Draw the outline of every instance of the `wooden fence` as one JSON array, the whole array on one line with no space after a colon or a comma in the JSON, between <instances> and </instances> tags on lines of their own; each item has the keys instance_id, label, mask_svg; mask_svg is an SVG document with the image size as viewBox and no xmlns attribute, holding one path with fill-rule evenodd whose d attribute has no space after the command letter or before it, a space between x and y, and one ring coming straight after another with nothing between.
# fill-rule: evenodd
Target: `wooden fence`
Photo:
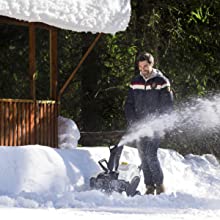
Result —
<instances>
[{"instance_id":1,"label":"wooden fence","mask_svg":"<svg viewBox=\"0 0 220 220\"><path fill-rule=\"evenodd\" d=\"M47 145L45 146L58 147L58 109L56 101L41 101L9 99L0 99L0 146L16 146L34 144Z\"/></svg>"}]
</instances>

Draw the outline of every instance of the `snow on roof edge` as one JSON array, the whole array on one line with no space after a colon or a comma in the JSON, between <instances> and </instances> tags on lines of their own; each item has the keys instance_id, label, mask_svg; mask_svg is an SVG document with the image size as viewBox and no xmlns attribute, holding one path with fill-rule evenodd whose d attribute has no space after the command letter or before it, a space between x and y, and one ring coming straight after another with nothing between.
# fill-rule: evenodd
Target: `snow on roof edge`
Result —
<instances>
[{"instance_id":1,"label":"snow on roof edge","mask_svg":"<svg viewBox=\"0 0 220 220\"><path fill-rule=\"evenodd\" d=\"M63 29L79 32L105 33L114 34L117 32L126 30L128 26L130 19L131 13L131 9L130 0L100 0L98 5L96 0L43 0L10 0L12 1L4 0L0 0L0 15L5 16L12 18L29 22L40 22Z\"/></svg>"}]
</instances>

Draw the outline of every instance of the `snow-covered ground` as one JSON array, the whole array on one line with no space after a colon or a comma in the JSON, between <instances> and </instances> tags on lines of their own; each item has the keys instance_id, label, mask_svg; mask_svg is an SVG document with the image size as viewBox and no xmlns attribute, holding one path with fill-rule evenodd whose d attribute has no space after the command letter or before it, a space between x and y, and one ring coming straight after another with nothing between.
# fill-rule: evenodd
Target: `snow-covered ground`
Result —
<instances>
[{"instance_id":1,"label":"snow-covered ground","mask_svg":"<svg viewBox=\"0 0 220 220\"><path fill-rule=\"evenodd\" d=\"M89 189L89 179L101 171L97 162L101 159L109 157L109 151L107 147L77 147L77 142L79 135L76 124L69 119L60 118L60 129L59 135L60 143L63 147L62 149L55 149L45 146L33 145L17 147L0 147L0 207L1 214L6 215L9 219L21 217L24 219L29 219L33 216L36 218L45 218L50 217L54 219L88 219L90 216L95 219L104 219L106 220L114 218L121 219L145 219L150 217L150 219L219 219L220 215L220 164L214 156L209 154L200 156L191 154L184 157L174 150L166 149L159 149L159 158L164 171L165 179L166 193L158 196L149 195L145 195L133 197L128 197L124 194L113 193L112 195L107 195L102 192ZM131 169L127 170L120 164L121 177L129 179L131 178L140 162L136 148L126 146L123 151L120 162L127 162ZM144 190L143 178L138 188L142 194ZM75 135L76 139L74 147L73 141ZM66 143L61 144L61 140Z\"/></svg>"}]
</instances>

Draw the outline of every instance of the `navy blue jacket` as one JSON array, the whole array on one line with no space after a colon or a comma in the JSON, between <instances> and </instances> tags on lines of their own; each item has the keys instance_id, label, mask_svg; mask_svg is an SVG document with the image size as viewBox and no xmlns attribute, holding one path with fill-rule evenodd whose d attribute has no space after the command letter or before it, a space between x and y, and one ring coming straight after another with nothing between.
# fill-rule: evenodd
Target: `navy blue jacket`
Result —
<instances>
[{"instance_id":1,"label":"navy blue jacket","mask_svg":"<svg viewBox=\"0 0 220 220\"><path fill-rule=\"evenodd\" d=\"M130 124L142 119L150 114L155 114L155 115L164 113L168 112L172 109L173 103L173 96L170 87L170 83L168 79L157 69L153 69L151 77L146 80L141 74L137 76L132 80L128 93L127 99L125 105L125 115L129 125Z\"/></svg>"}]
</instances>

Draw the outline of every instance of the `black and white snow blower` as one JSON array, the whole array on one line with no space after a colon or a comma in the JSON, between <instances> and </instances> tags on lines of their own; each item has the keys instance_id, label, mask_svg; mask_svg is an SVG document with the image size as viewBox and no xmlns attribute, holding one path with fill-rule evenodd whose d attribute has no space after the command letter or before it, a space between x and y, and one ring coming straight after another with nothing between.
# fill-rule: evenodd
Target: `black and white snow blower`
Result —
<instances>
[{"instance_id":1,"label":"black and white snow blower","mask_svg":"<svg viewBox=\"0 0 220 220\"><path fill-rule=\"evenodd\" d=\"M95 177L90 178L90 188L93 189L100 190L108 194L115 192L121 193L125 192L127 196L131 196L132 197L136 195L140 195L140 192L136 190L138 186L140 181L140 176L136 175L129 181L123 179L119 179L119 172L118 170L120 157L123 149L123 146L114 145L109 147L110 152L110 156L108 161L105 159L99 160L98 162L103 171L105 171L100 173Z\"/></svg>"}]
</instances>

